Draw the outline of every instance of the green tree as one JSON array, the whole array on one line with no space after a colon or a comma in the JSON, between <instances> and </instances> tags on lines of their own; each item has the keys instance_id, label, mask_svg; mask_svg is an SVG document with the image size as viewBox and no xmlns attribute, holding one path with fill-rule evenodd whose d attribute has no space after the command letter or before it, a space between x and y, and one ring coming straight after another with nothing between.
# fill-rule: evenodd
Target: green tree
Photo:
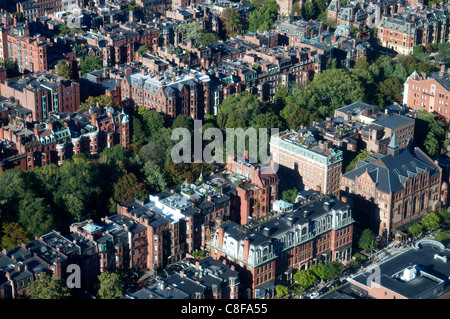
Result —
<instances>
[{"instance_id":1,"label":"green tree","mask_svg":"<svg viewBox=\"0 0 450 319\"><path fill-rule=\"evenodd\" d=\"M103 68L103 64L101 59L97 56L87 56L87 57L83 59L80 63L80 70L82 74L88 73Z\"/></svg>"},{"instance_id":2,"label":"green tree","mask_svg":"<svg viewBox=\"0 0 450 319\"><path fill-rule=\"evenodd\" d=\"M17 62L14 61L8 58L7 58L2 61L1 66L5 68L6 69L7 77L9 78L19 76L20 74Z\"/></svg>"},{"instance_id":3,"label":"green tree","mask_svg":"<svg viewBox=\"0 0 450 319\"><path fill-rule=\"evenodd\" d=\"M436 234L436 238L435 239L440 242L445 246L448 247L450 243L450 231L446 230L448 231L440 231Z\"/></svg>"},{"instance_id":4,"label":"green tree","mask_svg":"<svg viewBox=\"0 0 450 319\"><path fill-rule=\"evenodd\" d=\"M277 19L278 9L278 4L273 0L267 0L262 7L257 8L249 15L248 20L248 30L253 33L257 31L261 31L272 30L274 21Z\"/></svg>"},{"instance_id":5,"label":"green tree","mask_svg":"<svg viewBox=\"0 0 450 319\"><path fill-rule=\"evenodd\" d=\"M241 33L243 26L239 12L239 11L231 7L229 7L222 11L221 16L220 14L220 19L225 28L226 36L227 38L232 37L234 37Z\"/></svg>"},{"instance_id":6,"label":"green tree","mask_svg":"<svg viewBox=\"0 0 450 319\"><path fill-rule=\"evenodd\" d=\"M345 173L349 172L355 169L357 164L360 160L364 161L365 160L370 156L374 156L375 154L372 152L370 152L366 149L362 149L355 157L347 166L345 169Z\"/></svg>"},{"instance_id":7,"label":"green tree","mask_svg":"<svg viewBox=\"0 0 450 319\"><path fill-rule=\"evenodd\" d=\"M343 106L348 105L355 102L364 100L364 86L358 78L345 69L333 69L329 70L326 70L315 76L314 80L308 84L307 89L309 99L308 104L311 108L315 107L318 111L319 115L324 116L333 116L336 109Z\"/></svg>"},{"instance_id":8,"label":"green tree","mask_svg":"<svg viewBox=\"0 0 450 319\"><path fill-rule=\"evenodd\" d=\"M133 126L132 131L132 143L138 144L140 145L144 144L147 139L145 130L141 120L135 117L132 122Z\"/></svg>"},{"instance_id":9,"label":"green tree","mask_svg":"<svg viewBox=\"0 0 450 319\"><path fill-rule=\"evenodd\" d=\"M156 136L164 126L164 118L162 114L157 111L153 109L139 109L139 114L141 115L144 128L147 137L151 138L152 137Z\"/></svg>"},{"instance_id":10,"label":"green tree","mask_svg":"<svg viewBox=\"0 0 450 319\"><path fill-rule=\"evenodd\" d=\"M30 240L25 230L16 222L10 222L12 223L7 223L3 225L2 230L3 235L1 239L1 248L8 250L13 248L22 243L26 243Z\"/></svg>"},{"instance_id":11,"label":"green tree","mask_svg":"<svg viewBox=\"0 0 450 319\"><path fill-rule=\"evenodd\" d=\"M376 243L376 238L371 229L364 229L359 239L358 244L359 248L360 248L368 252L372 250L375 247Z\"/></svg>"},{"instance_id":12,"label":"green tree","mask_svg":"<svg viewBox=\"0 0 450 319\"><path fill-rule=\"evenodd\" d=\"M189 130L191 132L193 132L194 128L194 121L191 117L184 115L178 115L174 120L172 124L172 129L181 128L185 128Z\"/></svg>"},{"instance_id":13,"label":"green tree","mask_svg":"<svg viewBox=\"0 0 450 319\"><path fill-rule=\"evenodd\" d=\"M24 197L19 203L19 221L21 225L23 225L28 234L33 238L42 235L51 231L54 226L54 219L51 213L51 207L46 202L44 198L37 197L33 194L31 192L27 192Z\"/></svg>"},{"instance_id":14,"label":"green tree","mask_svg":"<svg viewBox=\"0 0 450 319\"><path fill-rule=\"evenodd\" d=\"M138 48L137 52L138 54L143 55L147 53L148 51L148 47L146 45L142 45Z\"/></svg>"},{"instance_id":15,"label":"green tree","mask_svg":"<svg viewBox=\"0 0 450 319\"><path fill-rule=\"evenodd\" d=\"M276 285L275 289L276 289L277 298L283 298L286 294L287 296L289 292L287 287L283 285L279 284L280 285Z\"/></svg>"},{"instance_id":16,"label":"green tree","mask_svg":"<svg viewBox=\"0 0 450 319\"><path fill-rule=\"evenodd\" d=\"M441 221L441 224L450 224L450 212L449 210L445 208L441 208L438 213L439 217Z\"/></svg>"},{"instance_id":17,"label":"green tree","mask_svg":"<svg viewBox=\"0 0 450 319\"><path fill-rule=\"evenodd\" d=\"M439 228L440 224L440 220L438 215L435 213L426 213L422 218L420 222L424 229L428 231L433 231Z\"/></svg>"},{"instance_id":18,"label":"green tree","mask_svg":"<svg viewBox=\"0 0 450 319\"><path fill-rule=\"evenodd\" d=\"M112 106L110 107L118 108L119 106L114 100L112 96L104 94L105 95L94 96L90 96L82 103L81 103L78 111L88 110L91 106L96 106L98 102L99 107Z\"/></svg>"},{"instance_id":19,"label":"green tree","mask_svg":"<svg viewBox=\"0 0 450 319\"><path fill-rule=\"evenodd\" d=\"M423 230L423 226L419 223L418 223L411 225L408 229L408 230L411 234L414 237L418 237L422 231Z\"/></svg>"},{"instance_id":20,"label":"green tree","mask_svg":"<svg viewBox=\"0 0 450 319\"><path fill-rule=\"evenodd\" d=\"M126 202L130 201L134 199L143 200L146 198L147 192L144 184L139 182L136 177L134 173L127 173L118 180L113 186L114 190L114 194L113 199L117 202L122 204Z\"/></svg>"},{"instance_id":21,"label":"green tree","mask_svg":"<svg viewBox=\"0 0 450 319\"><path fill-rule=\"evenodd\" d=\"M167 183L166 182L163 174L159 166L149 161L142 167L142 171L145 177L145 182L150 192L157 193L164 191L167 187Z\"/></svg>"},{"instance_id":22,"label":"green tree","mask_svg":"<svg viewBox=\"0 0 450 319\"><path fill-rule=\"evenodd\" d=\"M283 200L288 202L294 204L297 196L298 194L298 190L294 187L295 188L288 189L282 192L282 198Z\"/></svg>"},{"instance_id":23,"label":"green tree","mask_svg":"<svg viewBox=\"0 0 450 319\"><path fill-rule=\"evenodd\" d=\"M317 282L317 278L312 272L305 270L300 270L294 274L294 279L297 284L306 290L307 289L311 287Z\"/></svg>"},{"instance_id":24,"label":"green tree","mask_svg":"<svg viewBox=\"0 0 450 319\"><path fill-rule=\"evenodd\" d=\"M31 283L28 294L31 299L66 299L70 297L70 292L66 285L59 276L55 275L51 276L44 271L42 271L39 276L39 279Z\"/></svg>"},{"instance_id":25,"label":"green tree","mask_svg":"<svg viewBox=\"0 0 450 319\"><path fill-rule=\"evenodd\" d=\"M65 63L61 61L59 61L56 66L56 74L67 79L71 79L71 70L69 66Z\"/></svg>"},{"instance_id":26,"label":"green tree","mask_svg":"<svg viewBox=\"0 0 450 319\"><path fill-rule=\"evenodd\" d=\"M302 6L302 18L308 20L316 18L317 16L316 6L314 4L312 0L307 0L306 2L305 0Z\"/></svg>"},{"instance_id":27,"label":"green tree","mask_svg":"<svg viewBox=\"0 0 450 319\"><path fill-rule=\"evenodd\" d=\"M123 280L119 274L107 272L104 272L98 276L100 287L98 293L98 297L101 299L118 299L122 297L123 293L124 285Z\"/></svg>"}]
</instances>

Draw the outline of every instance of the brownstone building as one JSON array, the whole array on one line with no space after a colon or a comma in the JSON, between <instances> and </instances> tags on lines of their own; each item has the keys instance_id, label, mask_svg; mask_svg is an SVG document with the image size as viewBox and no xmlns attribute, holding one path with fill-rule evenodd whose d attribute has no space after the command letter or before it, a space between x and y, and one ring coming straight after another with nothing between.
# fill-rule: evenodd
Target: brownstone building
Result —
<instances>
[{"instance_id":1,"label":"brownstone building","mask_svg":"<svg viewBox=\"0 0 450 319\"><path fill-rule=\"evenodd\" d=\"M190 116L194 119L203 119L206 115L211 113L210 106L210 79L208 75L191 69L187 75L179 71L178 74L168 71L155 74L147 74L143 68L141 72L129 74L124 77L121 83L121 90L122 100L126 99L130 99L134 101L136 108L143 107L156 110L174 118L180 115Z\"/></svg>"},{"instance_id":2,"label":"brownstone building","mask_svg":"<svg viewBox=\"0 0 450 319\"><path fill-rule=\"evenodd\" d=\"M278 213L272 212L266 218L248 225L240 226L233 222L226 222L219 226L214 235L211 245L211 256L228 264L233 265L240 274L241 281L240 290L245 292L245 297L252 298L269 298L274 295L275 285L281 282L288 284L292 283L292 276L294 269L307 269L312 265L321 262L333 261L348 262L351 257L351 249L353 237L353 219L350 207L346 200L340 201L333 197L325 196L309 197L309 203L305 202L291 211Z\"/></svg>"},{"instance_id":3,"label":"brownstone building","mask_svg":"<svg viewBox=\"0 0 450 319\"><path fill-rule=\"evenodd\" d=\"M378 154L374 157L370 157L363 161L359 161L354 170L343 175L341 181L341 190L353 198L355 202L355 217L363 224L373 229L375 233L388 239L395 230L401 230L409 223L417 219L427 212L439 209L440 203L442 169L434 162L419 148L410 146L401 150L394 134L388 146L387 155Z\"/></svg>"},{"instance_id":4,"label":"brownstone building","mask_svg":"<svg viewBox=\"0 0 450 319\"><path fill-rule=\"evenodd\" d=\"M8 98L12 97L24 107L32 111L33 121L37 122L48 119L51 113L57 113L76 112L80 104L80 88L79 83L74 82L53 74L44 71L34 73L24 76L11 79L0 83L0 88L2 95Z\"/></svg>"},{"instance_id":5,"label":"brownstone building","mask_svg":"<svg viewBox=\"0 0 450 319\"><path fill-rule=\"evenodd\" d=\"M228 178L236 184L236 190L240 203L239 212L240 210L240 217L239 224L244 225L250 221L249 218L254 219L258 219L267 216L272 209L272 205L278 198L278 176L274 173L267 174L262 172L259 166L250 163L246 160L240 161L229 157L226 168L231 174Z\"/></svg>"}]
</instances>

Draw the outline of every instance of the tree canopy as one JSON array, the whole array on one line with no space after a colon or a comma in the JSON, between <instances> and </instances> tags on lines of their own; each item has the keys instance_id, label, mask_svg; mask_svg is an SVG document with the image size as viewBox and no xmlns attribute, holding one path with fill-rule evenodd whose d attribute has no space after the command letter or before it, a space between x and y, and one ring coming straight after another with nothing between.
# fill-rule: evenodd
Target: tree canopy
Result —
<instances>
[{"instance_id":1,"label":"tree canopy","mask_svg":"<svg viewBox=\"0 0 450 319\"><path fill-rule=\"evenodd\" d=\"M70 297L70 293L68 288L59 276L55 275L51 276L44 271L40 273L38 280L32 282L29 288L28 295L30 299L66 299Z\"/></svg>"},{"instance_id":2,"label":"tree canopy","mask_svg":"<svg viewBox=\"0 0 450 319\"><path fill-rule=\"evenodd\" d=\"M104 272L98 276L100 287L98 291L98 297L101 299L120 299L123 295L124 285L122 277L118 273Z\"/></svg>"},{"instance_id":3,"label":"tree canopy","mask_svg":"<svg viewBox=\"0 0 450 319\"><path fill-rule=\"evenodd\" d=\"M99 69L103 68L103 63L101 59L97 56L87 56L87 57L83 59L80 63L80 69L82 74L88 73Z\"/></svg>"}]
</instances>

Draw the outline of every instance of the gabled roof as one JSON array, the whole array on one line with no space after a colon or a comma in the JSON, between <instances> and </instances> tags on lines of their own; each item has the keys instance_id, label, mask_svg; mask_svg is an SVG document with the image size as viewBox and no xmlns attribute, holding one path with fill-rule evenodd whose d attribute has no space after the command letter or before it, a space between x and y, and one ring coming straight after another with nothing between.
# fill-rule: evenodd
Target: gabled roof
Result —
<instances>
[{"instance_id":1,"label":"gabled roof","mask_svg":"<svg viewBox=\"0 0 450 319\"><path fill-rule=\"evenodd\" d=\"M419 149L410 150L407 148L400 151L400 152L397 156L387 155L377 156L377 158L370 161L359 161L356 169L343 175L345 177L354 180L358 178L366 172L367 172L376 185L377 189L386 193L394 193L399 191L404 188L406 182L409 178L413 178L418 174L422 174L425 170L429 171L431 176L439 172L439 168Z\"/></svg>"}]
</instances>

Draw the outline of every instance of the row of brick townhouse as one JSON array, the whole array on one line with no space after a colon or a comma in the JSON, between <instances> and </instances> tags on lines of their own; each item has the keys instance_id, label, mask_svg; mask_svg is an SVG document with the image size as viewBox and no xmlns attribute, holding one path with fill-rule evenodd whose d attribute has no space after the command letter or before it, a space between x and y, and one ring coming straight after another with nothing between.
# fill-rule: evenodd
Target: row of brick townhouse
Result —
<instances>
[{"instance_id":1,"label":"row of brick townhouse","mask_svg":"<svg viewBox=\"0 0 450 319\"><path fill-rule=\"evenodd\" d=\"M129 99L134 101L136 107L144 107L156 110L174 118L180 115L184 115L189 116L195 119L201 119L210 113L210 79L206 72L201 73L195 70L190 70L187 75L180 71L176 73L169 71L153 74L145 73L145 68L142 71L126 75L122 80L121 85L121 91L122 99Z\"/></svg>"},{"instance_id":2,"label":"row of brick townhouse","mask_svg":"<svg viewBox=\"0 0 450 319\"><path fill-rule=\"evenodd\" d=\"M341 200L331 196L317 195L295 207L283 212L273 212L265 217L250 224L242 226L234 222L225 222L218 227L211 242L211 256L235 267L241 274L241 281L240 290L245 290L248 298L267 298L275 295L275 285L281 282L288 284L292 281L293 269L307 269L312 265L319 262L338 261L345 263L349 261L351 257L353 234L353 225L352 208L345 198Z\"/></svg>"},{"instance_id":3,"label":"row of brick townhouse","mask_svg":"<svg viewBox=\"0 0 450 319\"><path fill-rule=\"evenodd\" d=\"M23 170L31 170L37 166L42 166L54 163L61 165L65 160L73 155L82 153L91 158L96 158L103 149L119 144L126 148L130 145L130 130L128 116L122 112L116 111L112 107L107 107L103 110L96 106L83 113L72 112L52 114L48 120L38 122L30 121L31 112L19 105L3 102L4 107L9 114L7 124L0 127L0 137L2 144L0 155L0 171L12 168L19 168Z\"/></svg>"},{"instance_id":4,"label":"row of brick townhouse","mask_svg":"<svg viewBox=\"0 0 450 319\"><path fill-rule=\"evenodd\" d=\"M438 8L424 8L420 10L409 10L395 14L383 16L377 31L377 37L382 46L392 49L401 54L412 54L413 50L416 45L423 45L443 43L447 42L449 31L448 26L449 16L447 7L440 7Z\"/></svg>"}]
</instances>

